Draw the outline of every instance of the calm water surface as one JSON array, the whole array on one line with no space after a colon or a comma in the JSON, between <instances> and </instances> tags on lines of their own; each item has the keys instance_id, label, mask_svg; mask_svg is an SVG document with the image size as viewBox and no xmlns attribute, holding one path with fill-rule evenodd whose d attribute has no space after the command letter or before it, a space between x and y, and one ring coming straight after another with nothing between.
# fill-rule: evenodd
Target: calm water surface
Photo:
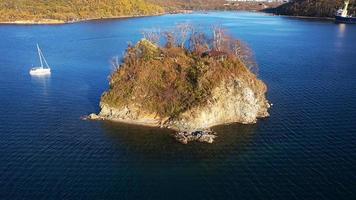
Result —
<instances>
[{"instance_id":1,"label":"calm water surface","mask_svg":"<svg viewBox=\"0 0 356 200\"><path fill-rule=\"evenodd\" d=\"M28 26L0 25L0 199L219 199L356 199L356 25L338 25L328 21L304 20L253 13L212 12L207 14L174 15L120 20L96 21L64 25L42 25ZM242 39L252 47L259 65L259 76L269 85L268 98L274 105L270 112L272 117L260 121L254 125L231 125L214 128L220 135L214 144L190 144L185 146L178 143L169 135L170 131L104 122L91 122L79 120L81 116L93 112L98 112L99 95L108 88L107 78L111 71L110 61L113 56L121 57L129 41L136 42L141 36L140 32L154 28L169 29L181 22L187 22L204 27L220 24L234 36ZM28 72L32 65L38 64L35 46L36 42L40 44L53 71L52 76L45 78L30 77Z\"/></svg>"}]
</instances>

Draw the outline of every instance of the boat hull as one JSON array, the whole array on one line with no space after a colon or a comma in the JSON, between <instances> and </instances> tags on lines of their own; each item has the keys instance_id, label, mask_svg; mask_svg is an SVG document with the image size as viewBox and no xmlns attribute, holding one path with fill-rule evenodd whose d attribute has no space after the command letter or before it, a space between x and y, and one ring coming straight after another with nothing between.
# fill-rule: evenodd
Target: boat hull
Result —
<instances>
[{"instance_id":1,"label":"boat hull","mask_svg":"<svg viewBox=\"0 0 356 200\"><path fill-rule=\"evenodd\" d=\"M32 68L29 73L31 74L29 75L36 76L40 76L49 75L51 74L51 70L48 68L44 68L38 67L40 68Z\"/></svg>"},{"instance_id":2,"label":"boat hull","mask_svg":"<svg viewBox=\"0 0 356 200\"><path fill-rule=\"evenodd\" d=\"M335 22L338 23L343 23L352 24L356 24L356 17L349 17L335 16Z\"/></svg>"}]
</instances>

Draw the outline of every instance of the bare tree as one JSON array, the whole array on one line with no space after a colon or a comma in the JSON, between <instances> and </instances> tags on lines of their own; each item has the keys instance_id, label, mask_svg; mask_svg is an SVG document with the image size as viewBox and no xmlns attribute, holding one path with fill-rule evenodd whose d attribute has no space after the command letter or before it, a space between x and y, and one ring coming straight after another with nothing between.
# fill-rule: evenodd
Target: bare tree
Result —
<instances>
[{"instance_id":1,"label":"bare tree","mask_svg":"<svg viewBox=\"0 0 356 200\"><path fill-rule=\"evenodd\" d=\"M178 45L179 46L183 49L186 42L188 39L189 35L192 31L193 30L193 26L190 24L185 23L183 24L178 24L177 27L177 32L179 35L177 37L180 41Z\"/></svg>"},{"instance_id":2,"label":"bare tree","mask_svg":"<svg viewBox=\"0 0 356 200\"><path fill-rule=\"evenodd\" d=\"M119 57L118 56L114 56L111 60L112 71L117 71L120 67Z\"/></svg>"},{"instance_id":3,"label":"bare tree","mask_svg":"<svg viewBox=\"0 0 356 200\"><path fill-rule=\"evenodd\" d=\"M166 47L169 48L176 46L176 39L177 39L174 33L175 32L169 31L168 31L164 33L166 41Z\"/></svg>"},{"instance_id":4,"label":"bare tree","mask_svg":"<svg viewBox=\"0 0 356 200\"><path fill-rule=\"evenodd\" d=\"M161 38L161 34L162 36L160 29L155 29L157 30L143 31L142 33L145 39L153 43L158 45Z\"/></svg>"},{"instance_id":5,"label":"bare tree","mask_svg":"<svg viewBox=\"0 0 356 200\"><path fill-rule=\"evenodd\" d=\"M210 50L209 47L208 40L205 34L201 32L192 31L190 38L190 49L191 51L196 53L197 54L201 54L205 52Z\"/></svg>"},{"instance_id":6,"label":"bare tree","mask_svg":"<svg viewBox=\"0 0 356 200\"><path fill-rule=\"evenodd\" d=\"M246 44L241 41L237 40L235 40L233 44L233 48L232 48L234 55L238 57L246 66L246 67L254 73L257 74L258 72L258 66L256 62L255 63L254 55L252 51Z\"/></svg>"},{"instance_id":7,"label":"bare tree","mask_svg":"<svg viewBox=\"0 0 356 200\"><path fill-rule=\"evenodd\" d=\"M213 27L213 49L219 51L221 51L221 49L224 37L222 37L226 34L224 34L224 30L220 27L217 26Z\"/></svg>"},{"instance_id":8,"label":"bare tree","mask_svg":"<svg viewBox=\"0 0 356 200\"><path fill-rule=\"evenodd\" d=\"M206 31L201 31L189 24L179 24L175 29L168 31L164 32L156 31L147 31L143 32L144 37L148 40L158 45L161 39L165 42L165 47L168 48L174 47L187 48L187 50L197 55L209 55L215 57L219 57L226 56L239 59L248 69L257 74L258 72L257 64L254 60L253 54L250 48L244 43L229 36L224 29L218 26L213 26L210 32L212 34L206 34ZM127 57L136 58L140 56L140 52L131 52L130 50L125 53L132 55ZM129 62L133 62L136 60L134 59L127 61ZM187 47L187 41L189 46Z\"/></svg>"}]
</instances>

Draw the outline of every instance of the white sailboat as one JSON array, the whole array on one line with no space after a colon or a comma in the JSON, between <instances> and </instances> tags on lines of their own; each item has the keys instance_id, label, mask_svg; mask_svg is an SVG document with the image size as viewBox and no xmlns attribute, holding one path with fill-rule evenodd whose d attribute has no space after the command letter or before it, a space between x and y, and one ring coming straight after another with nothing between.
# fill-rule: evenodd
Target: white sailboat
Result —
<instances>
[{"instance_id":1,"label":"white sailboat","mask_svg":"<svg viewBox=\"0 0 356 200\"><path fill-rule=\"evenodd\" d=\"M38 44L37 43L37 48L40 61L41 66L39 67L32 68L29 73L30 73L30 75L38 76L47 75L51 74L51 70Z\"/></svg>"}]
</instances>

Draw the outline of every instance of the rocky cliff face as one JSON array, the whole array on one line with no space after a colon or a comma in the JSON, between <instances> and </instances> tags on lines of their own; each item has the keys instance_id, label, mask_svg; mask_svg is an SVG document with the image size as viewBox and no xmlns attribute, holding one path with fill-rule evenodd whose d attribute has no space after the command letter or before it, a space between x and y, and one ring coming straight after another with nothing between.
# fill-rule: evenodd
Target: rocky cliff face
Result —
<instances>
[{"instance_id":1,"label":"rocky cliff face","mask_svg":"<svg viewBox=\"0 0 356 200\"><path fill-rule=\"evenodd\" d=\"M171 124L178 129L189 130L191 131L196 130L203 130L220 124L241 123L248 124L255 123L259 117L260 118L269 116L268 112L269 104L265 97L265 92L260 93L254 90L245 83L240 80L236 79L228 82L222 82L220 86L215 88L212 93L211 99L204 105L193 108L181 114L178 119L174 120L167 124ZM263 84L260 80L258 84Z\"/></svg>"},{"instance_id":2,"label":"rocky cliff face","mask_svg":"<svg viewBox=\"0 0 356 200\"><path fill-rule=\"evenodd\" d=\"M206 130L214 126L222 124L237 123L251 124L256 122L258 118L269 117L268 110L270 106L265 96L266 88L263 82L259 80L255 80L257 84L264 88L262 91L256 91L242 80L237 79L229 81L223 81L220 86L215 88L206 104L194 107L174 118L160 118L157 113L150 113L138 104L127 105L121 108L111 107L105 103L101 103L101 111L98 116L103 119L105 119L127 123L170 128L181 131L187 131Z\"/></svg>"}]
</instances>

